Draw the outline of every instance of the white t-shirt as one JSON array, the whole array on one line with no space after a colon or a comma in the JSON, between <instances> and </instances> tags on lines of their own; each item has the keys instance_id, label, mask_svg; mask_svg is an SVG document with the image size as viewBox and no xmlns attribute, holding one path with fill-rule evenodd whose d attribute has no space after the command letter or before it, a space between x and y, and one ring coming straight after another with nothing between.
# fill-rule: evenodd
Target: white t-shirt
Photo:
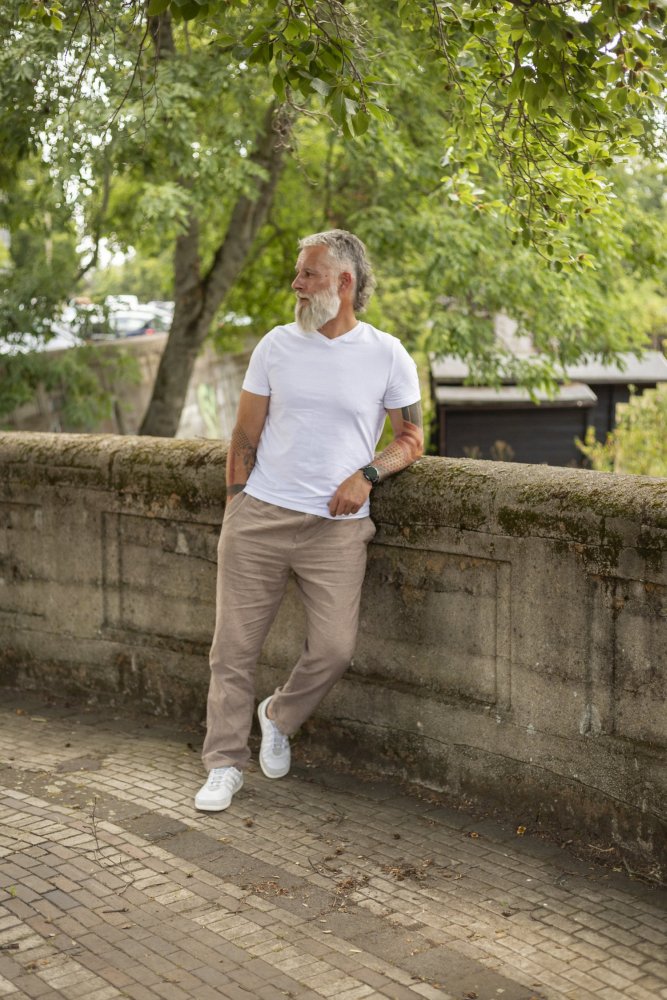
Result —
<instances>
[{"instance_id":1,"label":"white t-shirt","mask_svg":"<svg viewBox=\"0 0 667 1000\"><path fill-rule=\"evenodd\" d=\"M254 349L242 387L252 393L271 397L267 416L257 451L256 462L244 490L253 497L285 508L331 518L327 505L338 487L350 474L371 462L384 425L387 409L407 406L421 399L416 365L399 340L361 321L345 335L330 339L320 333L306 333L295 323L278 326L265 335ZM367 517L370 508L367 502L358 513L349 517Z\"/></svg>"}]
</instances>

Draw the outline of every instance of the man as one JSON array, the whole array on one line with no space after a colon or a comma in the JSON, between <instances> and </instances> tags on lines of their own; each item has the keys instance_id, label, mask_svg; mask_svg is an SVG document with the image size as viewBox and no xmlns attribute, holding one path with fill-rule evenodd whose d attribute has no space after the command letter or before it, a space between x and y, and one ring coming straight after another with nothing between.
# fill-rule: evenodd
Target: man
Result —
<instances>
[{"instance_id":1,"label":"man","mask_svg":"<svg viewBox=\"0 0 667 1000\"><path fill-rule=\"evenodd\" d=\"M210 776L195 798L195 807L209 812L225 809L243 784L254 703L254 670L265 638L283 597L290 570L294 573L306 611L307 633L304 649L287 682L259 705L258 714L262 736L259 759L262 772L271 779L286 775L290 766L289 738L309 716L349 665L355 644L367 546L376 531L369 515L369 495L374 485L411 464L424 451L417 367L398 340L357 319L372 294L374 279L363 242L347 231L334 230L301 239L293 288L296 294L295 322L273 328L254 349L245 378L227 460L227 503L219 545L216 625L210 657L211 673L203 760ZM373 456L388 413L394 439L377 457Z\"/></svg>"}]
</instances>

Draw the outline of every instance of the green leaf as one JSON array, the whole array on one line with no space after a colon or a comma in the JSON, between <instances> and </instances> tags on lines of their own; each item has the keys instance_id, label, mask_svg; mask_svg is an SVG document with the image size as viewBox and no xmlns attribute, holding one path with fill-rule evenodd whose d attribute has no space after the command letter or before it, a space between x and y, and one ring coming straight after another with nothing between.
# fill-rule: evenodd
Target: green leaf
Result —
<instances>
[{"instance_id":1,"label":"green leaf","mask_svg":"<svg viewBox=\"0 0 667 1000\"><path fill-rule=\"evenodd\" d=\"M343 60L342 53L337 48L325 47L319 53L319 58L323 64L335 72L338 72L342 64Z\"/></svg>"},{"instance_id":2,"label":"green leaf","mask_svg":"<svg viewBox=\"0 0 667 1000\"><path fill-rule=\"evenodd\" d=\"M254 46L253 50L247 61L251 64L260 64L268 66L271 62L273 53L273 47L267 42L262 43L262 44Z\"/></svg>"},{"instance_id":3,"label":"green leaf","mask_svg":"<svg viewBox=\"0 0 667 1000\"><path fill-rule=\"evenodd\" d=\"M523 95L525 84L525 74L523 68L521 66L515 70L507 93L507 98L510 102L515 100L519 97Z\"/></svg>"},{"instance_id":4,"label":"green leaf","mask_svg":"<svg viewBox=\"0 0 667 1000\"><path fill-rule=\"evenodd\" d=\"M356 136L362 135L368 130L370 123L370 119L369 115L361 111L353 115L352 120L352 128Z\"/></svg>"},{"instance_id":5,"label":"green leaf","mask_svg":"<svg viewBox=\"0 0 667 1000\"><path fill-rule=\"evenodd\" d=\"M342 126L345 116L343 101L344 99L342 89L336 89L330 99L330 109L332 117L335 123Z\"/></svg>"},{"instance_id":6,"label":"green leaf","mask_svg":"<svg viewBox=\"0 0 667 1000\"><path fill-rule=\"evenodd\" d=\"M289 42L308 35L308 28L298 17L292 17L284 28L283 33L284 36Z\"/></svg>"},{"instance_id":7,"label":"green leaf","mask_svg":"<svg viewBox=\"0 0 667 1000\"><path fill-rule=\"evenodd\" d=\"M642 121L636 118L630 118L625 121L625 126L631 135L638 136L643 135L646 130Z\"/></svg>"},{"instance_id":8,"label":"green leaf","mask_svg":"<svg viewBox=\"0 0 667 1000\"><path fill-rule=\"evenodd\" d=\"M319 78L313 78L310 82L310 88L325 98L329 95L332 89L331 85Z\"/></svg>"},{"instance_id":9,"label":"green leaf","mask_svg":"<svg viewBox=\"0 0 667 1000\"><path fill-rule=\"evenodd\" d=\"M275 74L272 80L272 86L274 92L281 102L284 102L286 95L286 86L285 79L279 74Z\"/></svg>"},{"instance_id":10,"label":"green leaf","mask_svg":"<svg viewBox=\"0 0 667 1000\"><path fill-rule=\"evenodd\" d=\"M244 38L244 43L248 45L253 45L257 42L265 38L267 34L267 25L263 22L259 22Z\"/></svg>"},{"instance_id":11,"label":"green leaf","mask_svg":"<svg viewBox=\"0 0 667 1000\"><path fill-rule=\"evenodd\" d=\"M147 14L150 16L155 16L163 13L170 7L171 0L150 0L147 10Z\"/></svg>"},{"instance_id":12,"label":"green leaf","mask_svg":"<svg viewBox=\"0 0 667 1000\"><path fill-rule=\"evenodd\" d=\"M393 122L393 117L387 109L377 104L371 103L370 102L366 105L365 109L367 113L383 124L389 124Z\"/></svg>"}]
</instances>

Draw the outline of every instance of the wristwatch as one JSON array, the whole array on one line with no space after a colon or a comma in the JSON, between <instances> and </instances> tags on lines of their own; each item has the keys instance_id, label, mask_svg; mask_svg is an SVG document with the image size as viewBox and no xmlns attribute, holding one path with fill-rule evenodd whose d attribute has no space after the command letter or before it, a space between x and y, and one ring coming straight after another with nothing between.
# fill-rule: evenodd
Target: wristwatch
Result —
<instances>
[{"instance_id":1,"label":"wristwatch","mask_svg":"<svg viewBox=\"0 0 667 1000\"><path fill-rule=\"evenodd\" d=\"M369 465L364 467L360 470L365 479L374 487L380 480L380 474L377 468L373 465Z\"/></svg>"}]
</instances>

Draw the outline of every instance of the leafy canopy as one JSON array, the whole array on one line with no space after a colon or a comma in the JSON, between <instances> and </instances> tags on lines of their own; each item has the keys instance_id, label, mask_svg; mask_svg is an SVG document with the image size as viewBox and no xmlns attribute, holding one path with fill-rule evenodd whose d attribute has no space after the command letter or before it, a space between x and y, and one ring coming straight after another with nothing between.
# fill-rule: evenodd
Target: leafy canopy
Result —
<instances>
[{"instance_id":1,"label":"leafy canopy","mask_svg":"<svg viewBox=\"0 0 667 1000\"><path fill-rule=\"evenodd\" d=\"M100 236L121 248L136 247L142 260L170 260L175 243L195 226L203 271L215 257L238 198L250 193L262 170L251 158L267 107L274 101L292 109L295 121L290 151L272 210L241 276L223 306L267 326L292 309L289 287L296 238L305 231L337 225L355 230L374 248L381 289L368 317L418 348L461 353L485 380L516 374L526 384L540 385L584 352L610 353L643 343L649 319L642 316L642 303L659 295L666 243L663 167L643 164L663 150L662 83L665 73L665 3L561 2L380 3L364 7L325 1L241 0L151 4L118 2L7 3L0 17L3 151L6 227L31 231L36 255L19 255L21 240L12 240L13 276L25 280L20 299L47 320L56 298L70 295L78 274L94 269ZM517 373L493 341L492 316L505 309L533 336L545 360ZM46 192L63 254L49 264L42 249ZM31 173L44 181L41 198L17 197ZM163 29L170 15L174 50L166 52ZM166 295L175 278L164 273L157 283ZM48 270L53 290L40 307Z\"/></svg>"},{"instance_id":2,"label":"leafy canopy","mask_svg":"<svg viewBox=\"0 0 667 1000\"><path fill-rule=\"evenodd\" d=\"M476 180L481 164L493 160L503 184L502 199L510 206L516 240L537 244L559 267L580 260L567 236L567 222L574 215L597 212L612 194L602 170L619 158L657 152L664 140L664 82L667 77L666 1L660 0L602 0L582 3L559 0L471 0L461 3L426 0L399 0L397 5L381 2L372 9L331 0L149 0L148 14L202 25L213 31L209 43L246 64L267 68L277 99L311 111L314 97L347 139L367 132L373 121L389 123L394 115L395 86L388 77L393 54L373 21L398 13L397 33L412 35L412 63L401 71L424 77L435 89L442 108L440 160L454 195L483 203L486 193ZM71 43L88 33L88 61L94 64L96 35L118 5L99 0L73 5L65 0L36 0L19 5L20 17L40 20L69 36ZM139 2L123 4L125 22L140 20L143 7Z\"/></svg>"}]
</instances>

